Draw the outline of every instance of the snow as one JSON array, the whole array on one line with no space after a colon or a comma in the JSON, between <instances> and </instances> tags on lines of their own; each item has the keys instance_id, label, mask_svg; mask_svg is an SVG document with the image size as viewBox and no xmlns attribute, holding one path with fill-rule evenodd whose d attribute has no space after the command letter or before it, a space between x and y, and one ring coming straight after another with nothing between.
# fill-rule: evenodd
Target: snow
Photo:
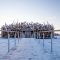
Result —
<instances>
[{"instance_id":1,"label":"snow","mask_svg":"<svg viewBox=\"0 0 60 60\"><path fill-rule=\"evenodd\" d=\"M3 38L0 38L0 60L60 60L60 38L54 39L55 38L52 39L53 43L52 46L53 48L51 53L51 39L44 39L44 48L43 45L43 39L27 38L19 38L19 42L18 43L18 38L16 38L16 47L15 44L15 39L14 38L10 38L9 41L10 39L10 50L8 53L8 39L7 39Z\"/></svg>"}]
</instances>

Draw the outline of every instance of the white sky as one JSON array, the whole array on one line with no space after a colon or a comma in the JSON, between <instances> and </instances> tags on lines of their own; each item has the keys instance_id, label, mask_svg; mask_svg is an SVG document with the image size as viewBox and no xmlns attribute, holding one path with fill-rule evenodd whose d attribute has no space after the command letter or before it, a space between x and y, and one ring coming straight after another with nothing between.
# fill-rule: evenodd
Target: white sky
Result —
<instances>
[{"instance_id":1,"label":"white sky","mask_svg":"<svg viewBox=\"0 0 60 60\"><path fill-rule=\"evenodd\" d=\"M47 21L51 24L53 24L55 28L56 29L60 29L60 0L0 0L0 27L5 24L6 21L7 24L11 24L13 21L15 22L19 21L18 22L28 21L26 22L32 22L30 21L34 22L45 23L47 23Z\"/></svg>"}]
</instances>

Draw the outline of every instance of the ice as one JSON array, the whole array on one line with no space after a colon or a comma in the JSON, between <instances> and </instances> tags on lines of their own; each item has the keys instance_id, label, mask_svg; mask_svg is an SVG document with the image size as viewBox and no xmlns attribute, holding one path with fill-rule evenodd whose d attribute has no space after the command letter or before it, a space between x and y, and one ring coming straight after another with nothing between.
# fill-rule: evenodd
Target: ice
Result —
<instances>
[{"instance_id":1,"label":"ice","mask_svg":"<svg viewBox=\"0 0 60 60\"><path fill-rule=\"evenodd\" d=\"M53 48L51 53L51 39L44 39L44 48L43 45L43 39L27 38L19 38L19 42L18 43L18 38L16 38L16 47L15 44L15 39L13 38L8 39L11 41L10 42L10 50L8 53L8 41L7 37L6 39L4 38L0 38L0 60L60 60L60 39L59 38L55 39L54 38L52 39L53 43L52 46Z\"/></svg>"}]
</instances>

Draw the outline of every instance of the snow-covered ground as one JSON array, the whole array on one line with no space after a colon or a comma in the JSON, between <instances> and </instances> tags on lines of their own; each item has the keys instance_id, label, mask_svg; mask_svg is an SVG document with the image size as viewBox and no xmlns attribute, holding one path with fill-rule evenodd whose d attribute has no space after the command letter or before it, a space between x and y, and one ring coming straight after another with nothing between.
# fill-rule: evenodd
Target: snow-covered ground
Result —
<instances>
[{"instance_id":1,"label":"snow-covered ground","mask_svg":"<svg viewBox=\"0 0 60 60\"><path fill-rule=\"evenodd\" d=\"M15 39L14 38L10 38L9 41L10 39L10 52L8 52L8 39L4 39L5 38L0 38L0 60L60 60L60 38L54 39L52 39L53 43L52 45L53 49L52 48L53 53L52 51L51 53L51 39L44 39L44 48L43 45L43 39L27 38L20 38L18 43L18 39L16 37L16 49L14 49L15 47Z\"/></svg>"}]
</instances>

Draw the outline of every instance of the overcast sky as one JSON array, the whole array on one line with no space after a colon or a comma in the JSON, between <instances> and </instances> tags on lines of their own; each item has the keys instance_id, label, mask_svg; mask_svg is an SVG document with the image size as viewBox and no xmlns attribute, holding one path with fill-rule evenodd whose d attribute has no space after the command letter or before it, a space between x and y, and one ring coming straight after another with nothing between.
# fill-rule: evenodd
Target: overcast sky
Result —
<instances>
[{"instance_id":1,"label":"overcast sky","mask_svg":"<svg viewBox=\"0 0 60 60\"><path fill-rule=\"evenodd\" d=\"M0 0L0 27L5 24L5 22L8 24L10 24L14 21L15 22L19 21L18 22L28 21L26 22L32 22L30 21L34 22L45 23L49 22L49 23L54 25L55 29L60 29L60 0Z\"/></svg>"}]
</instances>

